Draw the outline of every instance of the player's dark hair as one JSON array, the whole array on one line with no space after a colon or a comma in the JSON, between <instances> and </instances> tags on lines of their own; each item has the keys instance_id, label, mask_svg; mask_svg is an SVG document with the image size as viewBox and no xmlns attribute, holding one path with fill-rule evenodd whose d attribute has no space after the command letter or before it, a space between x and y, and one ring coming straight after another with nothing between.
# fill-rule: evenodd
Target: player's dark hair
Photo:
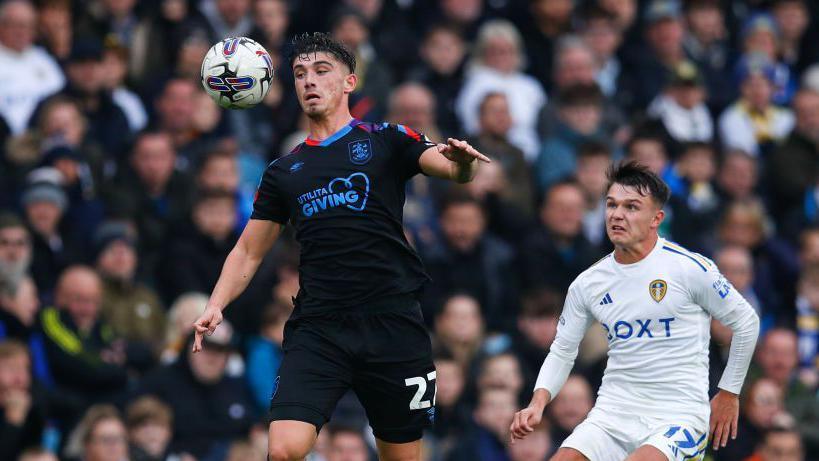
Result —
<instances>
[{"instance_id":1,"label":"player's dark hair","mask_svg":"<svg viewBox=\"0 0 819 461\"><path fill-rule=\"evenodd\" d=\"M320 32L314 32L312 33L305 33L294 37L291 43L291 48L287 57L291 67L296 59L301 59L302 56L323 52L330 54L348 67L350 73L355 73L356 59L352 52L339 42L334 39L328 34Z\"/></svg>"},{"instance_id":2,"label":"player's dark hair","mask_svg":"<svg viewBox=\"0 0 819 461\"><path fill-rule=\"evenodd\" d=\"M670 196L670 190L663 180L650 170L646 166L635 161L629 161L612 165L607 172L608 183L606 189L609 190L613 184L617 184L635 188L642 196L651 196L657 204L661 207L665 206Z\"/></svg>"}]
</instances>

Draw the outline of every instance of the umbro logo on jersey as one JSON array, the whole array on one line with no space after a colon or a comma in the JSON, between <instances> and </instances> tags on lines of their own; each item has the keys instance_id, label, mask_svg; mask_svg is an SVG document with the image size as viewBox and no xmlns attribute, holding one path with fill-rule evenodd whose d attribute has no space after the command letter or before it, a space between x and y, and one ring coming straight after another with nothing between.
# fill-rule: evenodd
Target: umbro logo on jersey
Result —
<instances>
[{"instance_id":1,"label":"umbro logo on jersey","mask_svg":"<svg viewBox=\"0 0 819 461\"><path fill-rule=\"evenodd\" d=\"M600 305L604 305L611 304L614 302L613 301L609 293L606 293L605 295L599 304Z\"/></svg>"}]
</instances>

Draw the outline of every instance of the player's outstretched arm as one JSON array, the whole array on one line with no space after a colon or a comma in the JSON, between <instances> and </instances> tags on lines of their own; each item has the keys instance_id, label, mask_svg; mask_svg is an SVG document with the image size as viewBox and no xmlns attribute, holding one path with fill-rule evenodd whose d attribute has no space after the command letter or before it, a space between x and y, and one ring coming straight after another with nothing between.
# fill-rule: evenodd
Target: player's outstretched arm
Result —
<instances>
[{"instance_id":1,"label":"player's outstretched arm","mask_svg":"<svg viewBox=\"0 0 819 461\"><path fill-rule=\"evenodd\" d=\"M204 313L194 322L195 336L193 352L201 351L201 341L204 334L211 334L222 321L222 310L244 291L258 268L259 264L278 237L284 225L272 221L256 219L250 219L236 244L227 257L218 280L211 295Z\"/></svg>"},{"instance_id":2,"label":"player's outstretched arm","mask_svg":"<svg viewBox=\"0 0 819 461\"><path fill-rule=\"evenodd\" d=\"M465 183L471 181L477 170L477 160L490 163L490 159L478 151L465 141L449 138L446 144L439 144L424 151L419 158L419 164L422 171L427 175L455 181L459 183Z\"/></svg>"},{"instance_id":3,"label":"player's outstretched arm","mask_svg":"<svg viewBox=\"0 0 819 461\"><path fill-rule=\"evenodd\" d=\"M532 432L541 421L545 407L551 400L550 392L545 389L536 389L530 402L527 407L515 413L510 429L511 443L514 443L517 439L522 439Z\"/></svg>"}]
</instances>

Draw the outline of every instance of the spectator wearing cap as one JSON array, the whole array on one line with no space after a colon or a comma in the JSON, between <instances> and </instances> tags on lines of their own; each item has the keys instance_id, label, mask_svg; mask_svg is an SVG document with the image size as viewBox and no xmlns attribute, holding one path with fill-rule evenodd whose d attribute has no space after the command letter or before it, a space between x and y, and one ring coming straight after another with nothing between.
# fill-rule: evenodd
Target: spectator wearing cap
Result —
<instances>
[{"instance_id":1,"label":"spectator wearing cap","mask_svg":"<svg viewBox=\"0 0 819 461\"><path fill-rule=\"evenodd\" d=\"M773 16L767 13L756 13L748 18L742 28L742 46L741 51L745 54L759 54L767 58L771 64L771 78L774 90L773 97L773 102L782 105L788 104L798 85L798 79L794 70L780 60L780 30Z\"/></svg>"},{"instance_id":2,"label":"spectator wearing cap","mask_svg":"<svg viewBox=\"0 0 819 461\"><path fill-rule=\"evenodd\" d=\"M58 274L71 263L81 260L82 247L77 244L75 237L70 235L61 228L61 222L68 206L68 199L61 185L64 176L54 168L44 167L33 171L29 176L29 183L21 196L21 203L32 240L32 257L31 272L39 290L48 298L53 291Z\"/></svg>"},{"instance_id":3,"label":"spectator wearing cap","mask_svg":"<svg viewBox=\"0 0 819 461\"><path fill-rule=\"evenodd\" d=\"M520 33L512 23L504 20L491 20L481 26L460 94L457 99L455 109L465 131L468 135L474 135L479 130L479 106L485 95L490 92L503 92L508 97L513 123L508 139L525 153L528 162L536 160L540 144L536 129L538 113L547 101L546 94L540 82L534 78L522 72L525 67L525 51Z\"/></svg>"},{"instance_id":4,"label":"spectator wearing cap","mask_svg":"<svg viewBox=\"0 0 819 461\"><path fill-rule=\"evenodd\" d=\"M236 346L233 328L229 321L224 321L216 331L203 339L203 349L197 353L192 352L193 334L189 335L186 345L178 362L159 368L144 378L137 391L138 395L151 394L170 407L174 416L173 427L173 438L170 445L170 451L175 453L188 452L197 459L221 459L227 451L232 440L245 437L256 418L255 407L246 382L243 376L227 376L226 371L229 356Z\"/></svg>"},{"instance_id":5,"label":"spectator wearing cap","mask_svg":"<svg viewBox=\"0 0 819 461\"><path fill-rule=\"evenodd\" d=\"M685 17L687 32L683 42L683 46L687 56L701 71L708 98L709 107L716 113L720 112L735 99L736 90L731 80L732 68L736 59L735 52L729 43L729 32L726 26L725 17L719 0L690 0L685 3Z\"/></svg>"},{"instance_id":6,"label":"spectator wearing cap","mask_svg":"<svg viewBox=\"0 0 819 461\"><path fill-rule=\"evenodd\" d=\"M4 1L0 6L0 79L3 83L0 93L0 116L5 122L13 135L19 135L24 132L35 109L40 101L63 87L65 80L62 72L53 58L45 50L33 45L35 38L37 15L35 8L29 1L21 0Z\"/></svg>"},{"instance_id":7,"label":"spectator wearing cap","mask_svg":"<svg viewBox=\"0 0 819 461\"><path fill-rule=\"evenodd\" d=\"M804 88L797 93L792 104L796 118L794 127L782 144L778 146L768 160L766 167L773 197L778 205L775 210L778 218L788 221L796 220L795 224L799 227L807 223L819 223L819 204L814 197L819 175L819 91L808 88Z\"/></svg>"},{"instance_id":8,"label":"spectator wearing cap","mask_svg":"<svg viewBox=\"0 0 819 461\"><path fill-rule=\"evenodd\" d=\"M673 69L687 58L682 45L685 32L680 2L676 0L653 0L647 7L644 13L646 47L642 49L635 47L625 56L623 81L621 85L621 98L629 112L633 112L644 109L662 90L667 83Z\"/></svg>"},{"instance_id":9,"label":"spectator wearing cap","mask_svg":"<svg viewBox=\"0 0 819 461\"><path fill-rule=\"evenodd\" d=\"M102 281L101 315L112 328L115 334L132 343L142 343L151 351L154 358L158 357L163 345L166 322L165 310L156 293L137 279L138 257L134 235L125 223L115 222L106 222L98 228L93 240L96 257L96 268Z\"/></svg>"},{"instance_id":10,"label":"spectator wearing cap","mask_svg":"<svg viewBox=\"0 0 819 461\"><path fill-rule=\"evenodd\" d=\"M714 138L714 123L709 110L705 103L706 95L703 77L695 65L689 61L685 61L674 67L667 85L663 92L654 99L648 109L648 115L653 118L659 120L671 142L678 149L670 149L674 151L679 149L681 143L692 142L711 142Z\"/></svg>"},{"instance_id":11,"label":"spectator wearing cap","mask_svg":"<svg viewBox=\"0 0 819 461\"><path fill-rule=\"evenodd\" d=\"M78 37L73 41L71 52L65 66L68 81L65 86L58 94L75 99L88 122L89 135L101 144L109 157L116 158L123 153L132 133L125 114L114 101L110 92L104 88L104 75L102 67L102 44L96 37ZM42 102L36 112L42 111Z\"/></svg>"},{"instance_id":12,"label":"spectator wearing cap","mask_svg":"<svg viewBox=\"0 0 819 461\"><path fill-rule=\"evenodd\" d=\"M766 56L757 54L743 56L737 68L738 80L740 87L740 98L720 115L718 123L720 138L725 149L739 149L757 156L765 156L772 148L772 144L785 138L794 126L794 116L790 110L778 107L773 102L775 75L775 67Z\"/></svg>"}]
</instances>

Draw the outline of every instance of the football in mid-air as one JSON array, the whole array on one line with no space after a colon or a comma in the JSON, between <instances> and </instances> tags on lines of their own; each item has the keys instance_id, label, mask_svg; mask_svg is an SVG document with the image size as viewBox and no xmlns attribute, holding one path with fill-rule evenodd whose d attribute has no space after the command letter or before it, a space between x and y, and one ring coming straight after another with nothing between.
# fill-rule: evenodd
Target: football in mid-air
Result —
<instances>
[{"instance_id":1,"label":"football in mid-air","mask_svg":"<svg viewBox=\"0 0 819 461\"><path fill-rule=\"evenodd\" d=\"M201 79L203 87L219 106L230 109L244 109L252 107L261 102L269 90L274 75L274 71L271 59L265 48L255 41L245 37L230 37L224 39L209 49L204 58L201 69Z\"/></svg>"}]
</instances>

